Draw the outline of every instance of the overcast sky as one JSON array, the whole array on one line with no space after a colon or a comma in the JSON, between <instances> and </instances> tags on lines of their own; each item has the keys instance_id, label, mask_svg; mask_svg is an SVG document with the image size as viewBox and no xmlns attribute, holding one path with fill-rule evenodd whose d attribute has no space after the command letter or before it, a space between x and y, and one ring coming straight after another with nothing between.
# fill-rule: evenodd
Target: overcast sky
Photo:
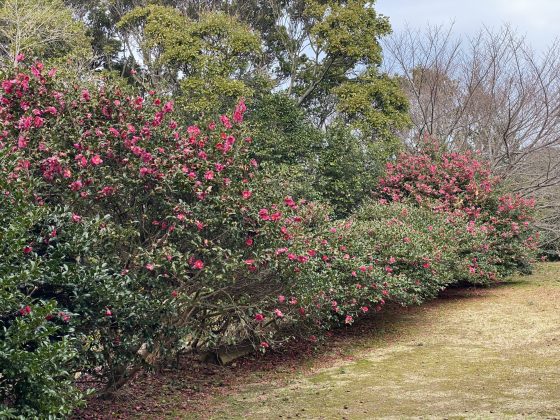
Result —
<instances>
[{"instance_id":1,"label":"overcast sky","mask_svg":"<svg viewBox=\"0 0 560 420\"><path fill-rule=\"evenodd\" d=\"M413 27L423 27L426 23L435 24L447 24L454 22L454 26L457 32L471 34L483 25L496 28L505 23L510 23L521 34L525 35L530 43L539 50L544 50L556 38L560 36L560 0L377 0L375 8L377 12L389 17L394 31L398 30L406 25Z\"/></svg>"}]
</instances>

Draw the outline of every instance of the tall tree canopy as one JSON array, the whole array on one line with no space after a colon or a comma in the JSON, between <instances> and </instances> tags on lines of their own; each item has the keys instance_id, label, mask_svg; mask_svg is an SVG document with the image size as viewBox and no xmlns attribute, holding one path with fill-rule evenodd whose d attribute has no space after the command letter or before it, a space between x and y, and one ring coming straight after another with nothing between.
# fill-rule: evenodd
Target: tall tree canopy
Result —
<instances>
[{"instance_id":1,"label":"tall tree canopy","mask_svg":"<svg viewBox=\"0 0 560 420\"><path fill-rule=\"evenodd\" d=\"M32 57L36 57L53 59L60 58L78 58L82 59L90 57L89 41L85 33L85 28L81 23L74 20L71 12L64 4L62 0L5 0L0 2L0 59L3 65L14 63L25 55Z\"/></svg>"}]
</instances>

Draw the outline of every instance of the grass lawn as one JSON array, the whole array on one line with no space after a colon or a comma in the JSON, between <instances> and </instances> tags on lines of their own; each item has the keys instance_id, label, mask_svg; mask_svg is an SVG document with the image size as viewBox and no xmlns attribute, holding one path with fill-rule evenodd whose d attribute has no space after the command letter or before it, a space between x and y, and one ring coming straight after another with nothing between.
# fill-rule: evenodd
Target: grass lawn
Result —
<instances>
[{"instance_id":1,"label":"grass lawn","mask_svg":"<svg viewBox=\"0 0 560 420\"><path fill-rule=\"evenodd\" d=\"M276 418L349 419L421 417L448 418L560 418L560 263L540 264L534 275L516 278L506 284L487 289L451 290L440 299L424 306L399 310L386 314L371 324L372 330L367 337L349 345L347 351L352 357L351 361L330 361L327 367L317 359L315 367L282 384L265 382L257 377L231 395L216 398L210 406L211 411L201 417L230 419L235 418L271 419Z\"/></svg>"}]
</instances>

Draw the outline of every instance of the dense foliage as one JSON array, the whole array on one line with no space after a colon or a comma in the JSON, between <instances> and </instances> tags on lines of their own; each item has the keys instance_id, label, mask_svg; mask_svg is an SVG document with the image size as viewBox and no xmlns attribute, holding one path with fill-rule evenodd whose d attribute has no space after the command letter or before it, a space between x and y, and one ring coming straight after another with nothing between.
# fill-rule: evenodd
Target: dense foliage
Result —
<instances>
[{"instance_id":1,"label":"dense foliage","mask_svg":"<svg viewBox=\"0 0 560 420\"><path fill-rule=\"evenodd\" d=\"M478 237L481 243L475 247L467 240L461 254L467 259L468 275L464 276L466 280L472 281L473 276L484 282L495 280L498 276L506 276L518 270L524 271L528 269L534 252L538 246L538 232L534 232L532 225L534 213L534 199L527 199L520 196L505 193L498 178L492 175L487 166L470 153L445 152L435 141L428 140L419 153L402 155L395 163L388 163L385 177L380 182L379 195L382 200L412 202L417 205L429 208L436 213L458 215L467 218L468 223L467 228L468 238ZM459 235L457 241L466 240Z\"/></svg>"},{"instance_id":2,"label":"dense foliage","mask_svg":"<svg viewBox=\"0 0 560 420\"><path fill-rule=\"evenodd\" d=\"M281 176L283 170L260 170L256 157L267 149L257 149L249 134L259 128L244 122L246 105L239 101L231 114L196 125L187 125L173 103L152 91L141 94L104 78L92 84L65 81L38 62L28 68L19 67L2 81L0 104L0 170L5 175L0 182L0 244L3 258L0 262L0 413L4 416L52 416L68 414L81 398L74 384L75 376L99 377L108 393L123 385L138 369L161 366L184 349L198 350L249 343L264 350L296 337L315 341L320 332L338 325L349 325L366 312L381 310L387 302L405 305L421 303L458 279L476 283L496 280L528 264L532 243L529 202L495 192L498 181L473 157L429 150L419 155L403 155L389 167L379 189L381 202L368 201L346 219L333 219L330 205L308 199L297 178ZM352 168L328 155L317 163L334 184L321 186L334 198L339 190L361 199L364 190L375 189L373 177L369 186L352 178ZM346 155L367 157L367 149L341 136L332 141ZM367 176L367 160L354 168ZM299 162L287 158L279 164L289 167ZM303 134L308 126L302 125L295 131ZM341 188L335 184L348 175Z\"/></svg>"}]
</instances>

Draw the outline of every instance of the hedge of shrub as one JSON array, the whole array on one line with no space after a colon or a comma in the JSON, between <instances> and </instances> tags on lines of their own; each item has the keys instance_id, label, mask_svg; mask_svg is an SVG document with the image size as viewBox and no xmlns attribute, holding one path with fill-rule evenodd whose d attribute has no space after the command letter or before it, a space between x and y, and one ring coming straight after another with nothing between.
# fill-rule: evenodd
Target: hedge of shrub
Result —
<instances>
[{"instance_id":1,"label":"hedge of shrub","mask_svg":"<svg viewBox=\"0 0 560 420\"><path fill-rule=\"evenodd\" d=\"M381 310L388 301L408 306L429 299L453 282L488 283L527 266L535 243L530 224L530 202L496 192L497 181L472 156L431 153L401 156L382 179L376 200L366 201L356 213L343 220L334 220L327 204L288 197L282 192L298 190L291 179L268 176L251 156L252 141L244 132L245 103L240 102L231 115L224 115L202 126L186 125L171 103L151 91L143 95L117 87L107 80L92 84L59 82L54 72L38 63L2 80L0 106L0 242L0 416L29 418L67 415L85 397L74 384L77 376L98 378L103 387L97 392L112 392L127 382L139 369L159 367L184 350L199 350L248 343L263 351L297 337L313 340L322 332L337 325L350 325L362 314Z\"/></svg>"}]
</instances>

